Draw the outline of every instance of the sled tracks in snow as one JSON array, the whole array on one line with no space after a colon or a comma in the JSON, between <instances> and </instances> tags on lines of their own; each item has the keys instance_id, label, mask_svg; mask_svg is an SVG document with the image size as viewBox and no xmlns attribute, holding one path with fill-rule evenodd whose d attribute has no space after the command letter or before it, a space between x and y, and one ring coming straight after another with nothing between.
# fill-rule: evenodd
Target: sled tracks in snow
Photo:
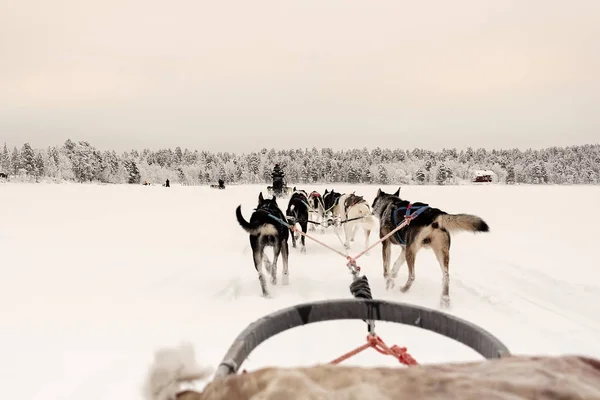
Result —
<instances>
[{"instance_id":1,"label":"sled tracks in snow","mask_svg":"<svg viewBox=\"0 0 600 400\"><path fill-rule=\"evenodd\" d=\"M290 307L267 315L250 324L245 330L241 332L229 349L218 368L214 379L224 378L229 375L236 374L242 364L256 347L268 339L286 330L312 323L336 320L365 320L393 322L417 327L437 333L462 343L471 348L487 359L506 357L511 355L507 347L497 338L479 326L457 317L435 310L413 305L377 300L368 300L350 299L348 300L334 300L306 303Z\"/></svg>"}]
</instances>

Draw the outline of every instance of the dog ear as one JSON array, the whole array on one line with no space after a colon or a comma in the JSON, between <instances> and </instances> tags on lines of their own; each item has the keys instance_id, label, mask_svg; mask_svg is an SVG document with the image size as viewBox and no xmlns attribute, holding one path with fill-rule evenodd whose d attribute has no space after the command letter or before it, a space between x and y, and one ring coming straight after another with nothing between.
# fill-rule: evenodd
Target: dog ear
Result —
<instances>
[{"instance_id":1,"label":"dog ear","mask_svg":"<svg viewBox=\"0 0 600 400\"><path fill-rule=\"evenodd\" d=\"M265 201L264 200L262 192L262 190L259 195L258 201L259 199L259 204L261 204Z\"/></svg>"},{"instance_id":2,"label":"dog ear","mask_svg":"<svg viewBox=\"0 0 600 400\"><path fill-rule=\"evenodd\" d=\"M383 193L380 187L377 192L376 197L382 196L380 195Z\"/></svg>"},{"instance_id":3,"label":"dog ear","mask_svg":"<svg viewBox=\"0 0 600 400\"><path fill-rule=\"evenodd\" d=\"M293 189L294 193L296 190L296 186L294 186Z\"/></svg>"},{"instance_id":4,"label":"dog ear","mask_svg":"<svg viewBox=\"0 0 600 400\"><path fill-rule=\"evenodd\" d=\"M393 194L394 196L398 197L400 193L401 187L399 187L397 191Z\"/></svg>"},{"instance_id":5,"label":"dog ear","mask_svg":"<svg viewBox=\"0 0 600 400\"><path fill-rule=\"evenodd\" d=\"M276 202L276 196L274 195L273 194L272 201Z\"/></svg>"}]
</instances>

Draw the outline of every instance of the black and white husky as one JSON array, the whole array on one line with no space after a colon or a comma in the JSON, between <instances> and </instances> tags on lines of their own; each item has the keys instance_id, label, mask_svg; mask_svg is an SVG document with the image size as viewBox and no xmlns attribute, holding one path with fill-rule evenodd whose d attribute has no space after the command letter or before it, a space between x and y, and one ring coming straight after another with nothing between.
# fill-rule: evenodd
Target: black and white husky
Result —
<instances>
[{"instance_id":1,"label":"black and white husky","mask_svg":"<svg viewBox=\"0 0 600 400\"><path fill-rule=\"evenodd\" d=\"M372 205L373 213L380 221L380 238L385 236L401 224L407 214L419 213L409 224L382 242L383 273L388 289L393 288L399 269L406 260L408 267L408 278L406 283L401 289L402 293L409 290L415 278L415 260L417 252L422 248L431 248L434 252L442 270L443 278L443 286L441 300L441 306L448 306L450 302L449 293L449 253L451 241L450 232L459 231L482 232L488 232L489 228L486 222L479 217L468 214L449 214L437 208L430 207L426 204L418 202L412 203L399 197L400 188L393 194L388 194L379 189ZM391 244L403 246L401 253L395 262L391 273L389 267L391 259Z\"/></svg>"},{"instance_id":2,"label":"black and white husky","mask_svg":"<svg viewBox=\"0 0 600 400\"><path fill-rule=\"evenodd\" d=\"M294 192L290 198L286 212L286 215L288 223L293 226L299 224L303 233L306 234L308 229L309 209L307 193L303 190L297 190L294 186ZM305 235L299 235L301 244L301 253L306 253L305 240ZM298 234L292 232L292 245L295 249Z\"/></svg>"},{"instance_id":3,"label":"black and white husky","mask_svg":"<svg viewBox=\"0 0 600 400\"><path fill-rule=\"evenodd\" d=\"M336 215L334 214L334 210L337 206L342 195L342 193L336 192L333 190L329 191L326 189L324 193L322 198L323 202L323 215L321 224L324 227L332 226L337 227L336 224ZM337 221L339 224L339 217Z\"/></svg>"},{"instance_id":4,"label":"black and white husky","mask_svg":"<svg viewBox=\"0 0 600 400\"><path fill-rule=\"evenodd\" d=\"M289 254L288 242L290 231L286 223L286 217L280 209L277 204L275 195L270 199L264 199L261 191L258 200L258 205L251 217L249 222L245 220L241 212L241 205L237 207L236 212L237 221L244 230L249 233L250 242L253 253L254 264L258 274L263 296L268 297L269 293L267 289L266 281L262 271L263 260L265 267L271 276L271 280L272 284L277 284L277 263L280 253L283 260L283 274L282 283L285 285L289 284L288 260ZM264 251L267 246L273 247L274 258L272 264L269 260Z\"/></svg>"}]
</instances>

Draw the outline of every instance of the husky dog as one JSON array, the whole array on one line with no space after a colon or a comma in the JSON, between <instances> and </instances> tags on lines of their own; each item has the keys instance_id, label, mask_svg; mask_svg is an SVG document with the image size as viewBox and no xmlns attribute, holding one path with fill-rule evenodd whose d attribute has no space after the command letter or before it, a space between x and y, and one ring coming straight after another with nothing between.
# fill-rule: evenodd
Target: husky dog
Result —
<instances>
[{"instance_id":1,"label":"husky dog","mask_svg":"<svg viewBox=\"0 0 600 400\"><path fill-rule=\"evenodd\" d=\"M322 197L318 191L313 191L308 195L309 213L309 219L315 223L319 225L322 221L324 211L324 207ZM310 224L309 229L311 231L315 231L316 227L312 224ZM324 228L321 226L321 233L324 233Z\"/></svg>"},{"instance_id":2,"label":"husky dog","mask_svg":"<svg viewBox=\"0 0 600 400\"><path fill-rule=\"evenodd\" d=\"M309 214L308 195L304 190L297 190L294 186L294 192L290 198L286 212L286 215L288 223L293 226L299 224L303 233L306 234L308 227L308 218ZM301 249L301 253L306 253L305 240L305 236L300 234ZM295 249L298 234L292 231L292 245Z\"/></svg>"},{"instance_id":3,"label":"husky dog","mask_svg":"<svg viewBox=\"0 0 600 400\"><path fill-rule=\"evenodd\" d=\"M345 234L345 241L344 245L346 249L350 249L350 242L354 240L357 228L362 228L365 236L365 250L369 245L369 238L372 230L376 229L376 222L369 205L362 196L357 196L354 192L350 194L344 194L340 196L337 206L333 208L334 214L340 218Z\"/></svg>"},{"instance_id":4,"label":"husky dog","mask_svg":"<svg viewBox=\"0 0 600 400\"><path fill-rule=\"evenodd\" d=\"M372 205L373 212L380 221L380 238L385 236L399 225L407 214L421 213L406 226L382 242L383 271L388 289L393 288L398 271L402 264L406 261L408 265L408 279L401 291L405 292L409 290L415 278L415 260L417 252L422 248L431 248L434 252L442 270L443 276L443 286L441 300L441 306L448 306L450 302L449 293L449 253L451 241L450 232L459 231L482 232L489 232L489 227L486 222L479 217L467 214L449 214L439 209L431 207L423 203L412 203L399 197L400 188L393 194L388 194L379 189ZM395 262L392 271L389 270L392 244L401 245L403 250Z\"/></svg>"},{"instance_id":5,"label":"husky dog","mask_svg":"<svg viewBox=\"0 0 600 400\"><path fill-rule=\"evenodd\" d=\"M327 224L327 226L334 224L335 216L334 209L338 206L340 198L342 194L334 191L334 190L329 191L326 189L323 195L323 222Z\"/></svg>"},{"instance_id":6,"label":"husky dog","mask_svg":"<svg viewBox=\"0 0 600 400\"><path fill-rule=\"evenodd\" d=\"M264 199L261 191L258 200L258 205L251 217L249 223L245 220L241 212L241 205L237 206L236 213L237 221L244 230L249 233L250 242L253 253L253 258L256 270L257 270L263 296L268 297L269 295L262 269L263 259L265 267L270 274L272 284L276 284L277 264L278 258L281 253L283 261L283 277L282 282L285 286L289 283L288 260L289 253L288 242L290 230L288 226L284 225L286 218L280 209L277 204L275 195L270 199ZM266 246L272 246L274 255L272 264L264 252ZM279 221L272 218L276 217Z\"/></svg>"}]
</instances>

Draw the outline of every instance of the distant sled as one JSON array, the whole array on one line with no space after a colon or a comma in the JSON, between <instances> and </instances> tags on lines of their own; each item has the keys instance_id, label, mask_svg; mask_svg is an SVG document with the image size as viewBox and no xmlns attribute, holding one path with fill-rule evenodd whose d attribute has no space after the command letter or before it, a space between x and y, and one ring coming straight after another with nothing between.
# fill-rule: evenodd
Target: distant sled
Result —
<instances>
[{"instance_id":1,"label":"distant sled","mask_svg":"<svg viewBox=\"0 0 600 400\"><path fill-rule=\"evenodd\" d=\"M218 189L222 190L225 189L224 181L221 179L218 180L218 185L212 184L209 186L212 188Z\"/></svg>"},{"instance_id":2,"label":"distant sled","mask_svg":"<svg viewBox=\"0 0 600 400\"><path fill-rule=\"evenodd\" d=\"M286 198L290 197L293 192L293 189L288 186L285 180L281 181L281 186L267 186L267 189L269 196L273 196L273 195L279 198Z\"/></svg>"}]
</instances>

